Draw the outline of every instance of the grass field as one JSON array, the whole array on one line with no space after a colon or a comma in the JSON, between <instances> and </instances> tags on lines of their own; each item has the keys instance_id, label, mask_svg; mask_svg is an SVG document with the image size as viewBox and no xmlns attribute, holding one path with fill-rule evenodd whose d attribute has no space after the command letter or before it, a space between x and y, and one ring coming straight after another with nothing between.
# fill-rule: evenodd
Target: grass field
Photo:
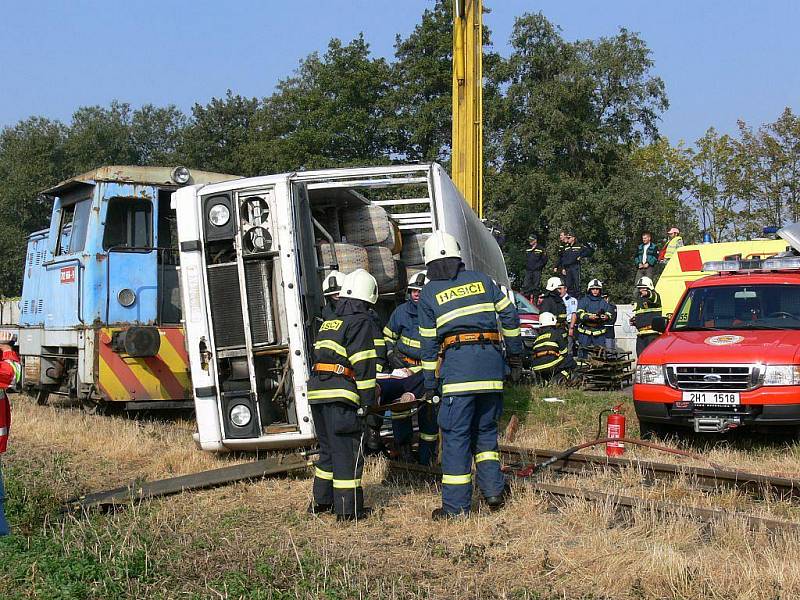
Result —
<instances>
[{"instance_id":1,"label":"grass field","mask_svg":"<svg viewBox=\"0 0 800 600\"><path fill-rule=\"evenodd\" d=\"M0 598L487 598L733 598L784 599L800 597L800 539L795 535L751 532L738 520L712 527L678 517L665 520L643 510L625 518L610 508L576 501L556 510L522 484L515 485L515 496L504 512L488 513L476 503L476 513L464 522L431 523L429 512L439 504L438 490L431 484L389 481L383 459L369 459L364 478L366 496L377 512L369 520L350 526L338 525L331 518L306 516L311 480L307 477L278 478L171 497L103 514L61 515L58 509L67 498L133 481L188 473L252 458L248 456L215 456L194 450L191 421L147 421L86 415L79 410L42 407L15 396L11 451L3 457L9 516L16 535L0 540ZM627 396L620 394L585 394L577 391L518 388L508 392L506 417L516 412L523 422L515 444L559 449L595 436L597 411L623 401L629 416L634 415ZM778 501L757 502L733 492L710 495L692 489L683 481L648 485L633 471L558 478L559 483L658 499L689 506L715 506L800 522L800 508ZM719 463L752 471L800 476L800 449L786 440L739 436L732 440L716 440L691 446ZM687 460L649 450L628 449L628 455L664 461ZM565 398L565 404L544 404L544 395ZM636 435L635 419L630 418L629 433Z\"/></svg>"}]
</instances>

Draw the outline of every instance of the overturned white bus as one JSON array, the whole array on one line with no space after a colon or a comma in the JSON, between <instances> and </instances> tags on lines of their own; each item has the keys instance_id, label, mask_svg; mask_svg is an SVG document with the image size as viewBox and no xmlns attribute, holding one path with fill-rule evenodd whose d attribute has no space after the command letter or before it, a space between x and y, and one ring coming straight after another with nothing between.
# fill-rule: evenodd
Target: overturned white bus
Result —
<instances>
[{"instance_id":1,"label":"overturned white bus","mask_svg":"<svg viewBox=\"0 0 800 600\"><path fill-rule=\"evenodd\" d=\"M459 238L466 267L483 271L502 284L508 285L506 268L498 243L466 203L440 164L423 165L338 169L281 174L184 188L174 193L171 201L177 213L180 250L180 280L198 430L194 437L201 450L215 451L297 447L314 442L314 430L307 398L306 382L313 358L311 353L324 302L320 283L328 271L336 269L346 273L360 267L369 270L378 280L380 297L375 309L385 318L403 298L406 274L422 268L422 246L428 233L439 228Z\"/></svg>"}]
</instances>

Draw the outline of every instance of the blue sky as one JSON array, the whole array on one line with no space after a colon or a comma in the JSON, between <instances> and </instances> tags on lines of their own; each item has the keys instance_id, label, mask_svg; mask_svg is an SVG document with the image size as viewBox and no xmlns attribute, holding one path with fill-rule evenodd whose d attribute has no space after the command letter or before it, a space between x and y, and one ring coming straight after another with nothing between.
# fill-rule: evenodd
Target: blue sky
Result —
<instances>
[{"instance_id":1,"label":"blue sky","mask_svg":"<svg viewBox=\"0 0 800 600\"><path fill-rule=\"evenodd\" d=\"M174 103L188 111L193 103L224 95L227 88L247 96L268 96L277 81L289 75L304 55L324 48L331 36L349 40L363 31L375 54L391 57L395 34L410 32L432 0L229 0L225 2L204 0L56 1L5 2L0 30L0 127L35 114L66 120L77 106L95 104L106 105L114 98L137 105ZM640 32L653 52L656 73L665 80L671 105L660 128L672 140L695 140L711 125L732 133L740 117L754 126L775 119L786 105L800 110L800 34L800 2L789 0L672 0L575 0L569 1L484 0L493 12L485 18L499 52L508 54L507 40L516 15L541 10L569 39L594 38L615 33L620 26Z\"/></svg>"}]
</instances>

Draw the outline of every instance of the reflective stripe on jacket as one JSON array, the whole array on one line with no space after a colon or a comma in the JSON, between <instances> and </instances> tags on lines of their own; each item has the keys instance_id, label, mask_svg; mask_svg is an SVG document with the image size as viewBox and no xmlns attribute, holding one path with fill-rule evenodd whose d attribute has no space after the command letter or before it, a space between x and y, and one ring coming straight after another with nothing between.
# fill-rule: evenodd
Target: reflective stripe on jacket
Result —
<instances>
[{"instance_id":1,"label":"reflective stripe on jacket","mask_svg":"<svg viewBox=\"0 0 800 600\"><path fill-rule=\"evenodd\" d=\"M387 346L387 352L395 349L404 355L415 360L421 360L422 354L422 343L419 329L418 306L413 301L409 300L395 309L383 331L384 338Z\"/></svg>"},{"instance_id":2,"label":"reflective stripe on jacket","mask_svg":"<svg viewBox=\"0 0 800 600\"><path fill-rule=\"evenodd\" d=\"M420 334L422 338L422 362L426 390L436 389L436 370L440 347L444 338L453 334L473 332L498 332L498 315L501 325L499 331L502 335L509 355L519 355L523 351L519 328L519 318L516 308L493 281L486 274L461 269L452 280L432 280L423 287L418 306ZM464 395L502 390L506 367L500 348L497 344L487 342L472 344L458 344L447 349L442 362L440 374L443 395Z\"/></svg>"},{"instance_id":3,"label":"reflective stripe on jacket","mask_svg":"<svg viewBox=\"0 0 800 600\"><path fill-rule=\"evenodd\" d=\"M659 294L654 290L649 292L647 297L637 296L634 309L634 323L637 329L637 336L658 334L658 332L652 329L652 324L654 317L662 315L661 304L661 300Z\"/></svg>"},{"instance_id":4,"label":"reflective stripe on jacket","mask_svg":"<svg viewBox=\"0 0 800 600\"><path fill-rule=\"evenodd\" d=\"M602 318L602 314L607 314L609 319L613 318L614 309L609 303L600 296L594 297L590 293L580 299L577 310L578 332L587 335L595 337L604 336L606 332L605 322Z\"/></svg>"},{"instance_id":5,"label":"reflective stripe on jacket","mask_svg":"<svg viewBox=\"0 0 800 600\"><path fill-rule=\"evenodd\" d=\"M314 363L338 364L353 369L355 375L354 379L332 373L312 373L308 383L308 399L310 404L340 401L360 405L369 406L375 402L376 373L378 354L376 347L376 340L384 342L372 317L366 311L338 316L334 319L324 321L320 327L314 346Z\"/></svg>"}]
</instances>

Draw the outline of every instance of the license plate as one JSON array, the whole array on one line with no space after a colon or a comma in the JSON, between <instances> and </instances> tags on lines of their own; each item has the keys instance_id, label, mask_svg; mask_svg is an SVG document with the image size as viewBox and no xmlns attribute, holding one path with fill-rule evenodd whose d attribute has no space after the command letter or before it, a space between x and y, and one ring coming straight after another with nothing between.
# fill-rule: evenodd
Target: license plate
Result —
<instances>
[{"instance_id":1,"label":"license plate","mask_svg":"<svg viewBox=\"0 0 800 600\"><path fill-rule=\"evenodd\" d=\"M740 404L740 394L737 392L683 392L682 399L685 402L690 402L696 405L735 406Z\"/></svg>"}]
</instances>

